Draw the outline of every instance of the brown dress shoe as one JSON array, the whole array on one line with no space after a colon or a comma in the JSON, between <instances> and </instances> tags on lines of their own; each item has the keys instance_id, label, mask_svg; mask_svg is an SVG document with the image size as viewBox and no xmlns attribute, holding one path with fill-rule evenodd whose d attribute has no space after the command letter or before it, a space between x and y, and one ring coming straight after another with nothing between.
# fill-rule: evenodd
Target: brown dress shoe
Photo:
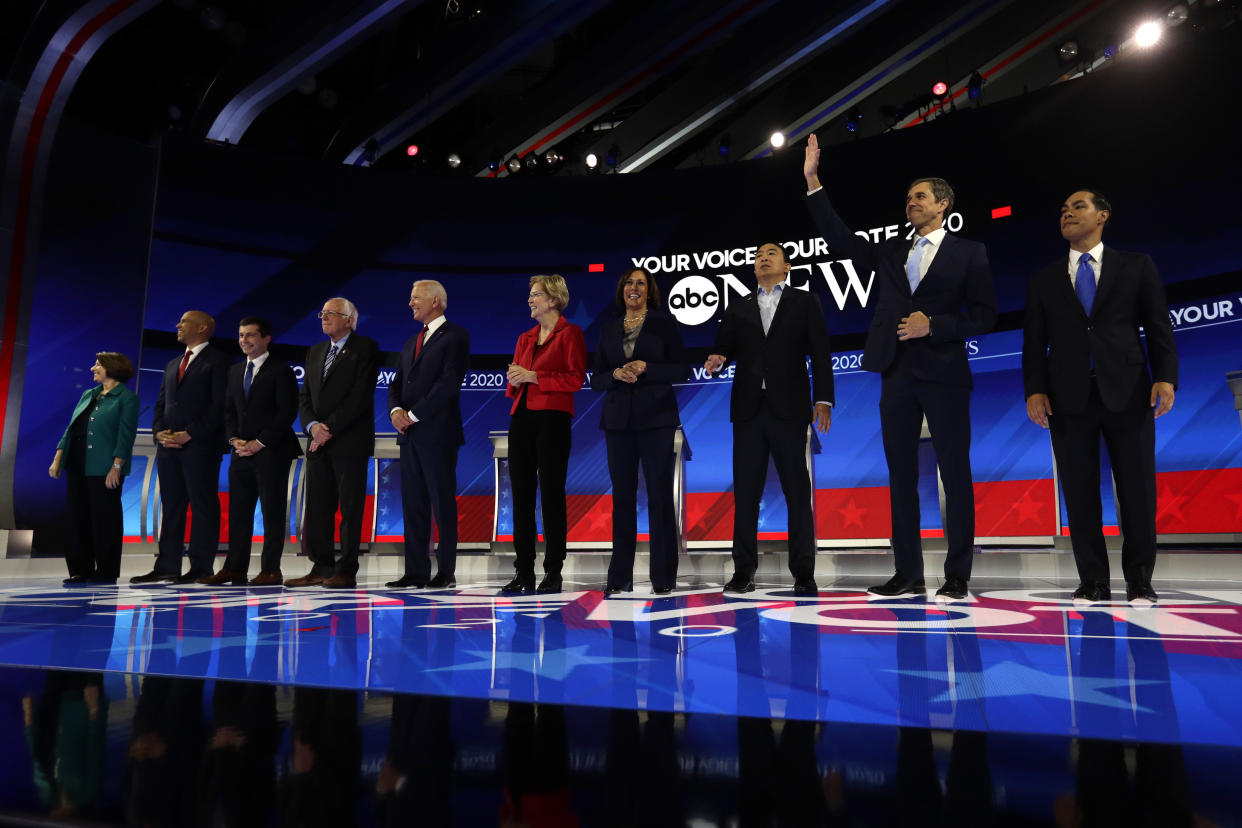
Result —
<instances>
[{"instance_id":1,"label":"brown dress shoe","mask_svg":"<svg viewBox=\"0 0 1242 828\"><path fill-rule=\"evenodd\" d=\"M198 584L215 586L227 584L236 585L244 585L246 582L246 573L223 569L215 574L196 579Z\"/></svg>"},{"instance_id":2,"label":"brown dress shoe","mask_svg":"<svg viewBox=\"0 0 1242 828\"><path fill-rule=\"evenodd\" d=\"M284 586L291 587L297 587L316 586L324 583L325 579L323 576L312 573L305 576L298 578L289 579L284 582Z\"/></svg>"},{"instance_id":3,"label":"brown dress shoe","mask_svg":"<svg viewBox=\"0 0 1242 828\"><path fill-rule=\"evenodd\" d=\"M321 586L330 589L351 589L356 587L356 580L354 576L339 574L335 574L327 579L322 580Z\"/></svg>"},{"instance_id":4,"label":"brown dress shoe","mask_svg":"<svg viewBox=\"0 0 1242 828\"><path fill-rule=\"evenodd\" d=\"M283 576L280 570L266 570L262 571L248 582L250 586L279 586L283 584Z\"/></svg>"}]
</instances>

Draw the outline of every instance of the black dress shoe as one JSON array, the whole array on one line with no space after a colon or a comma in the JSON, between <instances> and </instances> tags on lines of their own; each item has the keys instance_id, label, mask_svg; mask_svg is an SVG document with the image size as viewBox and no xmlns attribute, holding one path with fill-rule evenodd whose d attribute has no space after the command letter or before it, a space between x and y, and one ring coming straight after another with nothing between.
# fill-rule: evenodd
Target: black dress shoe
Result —
<instances>
[{"instance_id":1,"label":"black dress shoe","mask_svg":"<svg viewBox=\"0 0 1242 828\"><path fill-rule=\"evenodd\" d=\"M547 573L539 584L536 590L539 593L559 593L562 589L562 578L560 574L556 573Z\"/></svg>"},{"instance_id":2,"label":"black dress shoe","mask_svg":"<svg viewBox=\"0 0 1242 828\"><path fill-rule=\"evenodd\" d=\"M868 587L867 591L872 594L888 597L910 594L919 595L925 594L926 588L924 579L910 579L898 573L884 584Z\"/></svg>"},{"instance_id":3,"label":"black dress shoe","mask_svg":"<svg viewBox=\"0 0 1242 828\"><path fill-rule=\"evenodd\" d=\"M518 573L514 577L508 584L501 588L501 593L521 593L534 591L535 585L533 573Z\"/></svg>"},{"instance_id":4,"label":"black dress shoe","mask_svg":"<svg viewBox=\"0 0 1242 828\"><path fill-rule=\"evenodd\" d=\"M1127 601L1132 605L1136 607L1147 607L1153 605L1158 602L1158 597L1152 588L1149 582L1143 582L1133 581L1127 583Z\"/></svg>"},{"instance_id":5,"label":"black dress shoe","mask_svg":"<svg viewBox=\"0 0 1242 828\"><path fill-rule=\"evenodd\" d=\"M741 575L740 573L735 573L727 583L723 587L723 592L736 593L744 593L754 591L755 585L753 577Z\"/></svg>"},{"instance_id":6,"label":"black dress shoe","mask_svg":"<svg viewBox=\"0 0 1242 828\"><path fill-rule=\"evenodd\" d=\"M214 574L208 571L194 570L193 569L185 574L172 579L172 583L179 585L198 583L202 579L210 577Z\"/></svg>"},{"instance_id":7,"label":"black dress shoe","mask_svg":"<svg viewBox=\"0 0 1242 828\"><path fill-rule=\"evenodd\" d=\"M82 575L72 575L62 580L62 584L66 586L74 586L87 584L88 576Z\"/></svg>"},{"instance_id":8,"label":"black dress shoe","mask_svg":"<svg viewBox=\"0 0 1242 828\"><path fill-rule=\"evenodd\" d=\"M139 584L163 582L171 582L176 580L178 576L173 574L163 573L154 570L143 575L131 577L129 582L132 584Z\"/></svg>"},{"instance_id":9,"label":"black dress shoe","mask_svg":"<svg viewBox=\"0 0 1242 828\"><path fill-rule=\"evenodd\" d=\"M426 588L430 582L426 579L417 577L412 575L406 574L396 580L387 582L385 585L390 588Z\"/></svg>"},{"instance_id":10,"label":"black dress shoe","mask_svg":"<svg viewBox=\"0 0 1242 828\"><path fill-rule=\"evenodd\" d=\"M938 602L944 602L954 600L963 600L967 598L968 594L968 590L967 583L964 579L955 577L946 577L944 584L935 592L935 597Z\"/></svg>"},{"instance_id":11,"label":"black dress shoe","mask_svg":"<svg viewBox=\"0 0 1242 828\"><path fill-rule=\"evenodd\" d=\"M429 581L428 586L433 589L441 589L454 588L456 585L454 574L450 573L439 572Z\"/></svg>"},{"instance_id":12,"label":"black dress shoe","mask_svg":"<svg viewBox=\"0 0 1242 828\"><path fill-rule=\"evenodd\" d=\"M603 591L607 595L617 594L623 592L632 591L633 587L632 582L631 583L624 585L610 583L605 586Z\"/></svg>"},{"instance_id":13,"label":"black dress shoe","mask_svg":"<svg viewBox=\"0 0 1242 828\"><path fill-rule=\"evenodd\" d=\"M795 594L802 595L818 595L818 586L812 578L800 578L795 580L793 590Z\"/></svg>"},{"instance_id":14,"label":"black dress shoe","mask_svg":"<svg viewBox=\"0 0 1242 828\"><path fill-rule=\"evenodd\" d=\"M1073 602L1077 605L1084 605L1111 600L1111 590L1108 585L1097 582L1082 582L1072 595Z\"/></svg>"}]
</instances>

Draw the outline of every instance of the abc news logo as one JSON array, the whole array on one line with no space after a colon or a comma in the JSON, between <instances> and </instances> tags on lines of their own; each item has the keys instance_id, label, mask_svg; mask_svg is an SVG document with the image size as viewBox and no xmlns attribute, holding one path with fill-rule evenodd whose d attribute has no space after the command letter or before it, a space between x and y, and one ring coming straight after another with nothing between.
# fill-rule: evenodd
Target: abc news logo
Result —
<instances>
[{"instance_id":1,"label":"abc news logo","mask_svg":"<svg viewBox=\"0 0 1242 828\"><path fill-rule=\"evenodd\" d=\"M713 318L717 311L720 301L720 291L716 284L704 276L693 275L681 279L670 289L668 301L669 310L680 324L692 326L699 325Z\"/></svg>"}]
</instances>

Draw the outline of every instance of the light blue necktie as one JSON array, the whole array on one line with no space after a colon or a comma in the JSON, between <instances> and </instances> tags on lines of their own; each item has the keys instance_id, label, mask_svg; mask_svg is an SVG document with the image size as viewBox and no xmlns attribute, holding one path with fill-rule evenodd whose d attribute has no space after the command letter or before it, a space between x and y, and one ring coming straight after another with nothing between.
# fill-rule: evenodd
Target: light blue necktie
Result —
<instances>
[{"instance_id":1,"label":"light blue necktie","mask_svg":"<svg viewBox=\"0 0 1242 828\"><path fill-rule=\"evenodd\" d=\"M253 379L254 369L254 362L249 360L248 359L243 381L243 387L244 397L248 398L249 393Z\"/></svg>"},{"instance_id":2,"label":"light blue necktie","mask_svg":"<svg viewBox=\"0 0 1242 828\"><path fill-rule=\"evenodd\" d=\"M1095 275L1091 263L1093 259L1090 254L1084 253L1079 260L1076 273L1075 284L1075 291L1086 313L1090 316L1097 290Z\"/></svg>"},{"instance_id":3,"label":"light blue necktie","mask_svg":"<svg viewBox=\"0 0 1242 828\"><path fill-rule=\"evenodd\" d=\"M323 377L325 378L338 354L338 346L334 344L331 346L329 351L326 356L323 371Z\"/></svg>"},{"instance_id":4,"label":"light blue necktie","mask_svg":"<svg viewBox=\"0 0 1242 828\"><path fill-rule=\"evenodd\" d=\"M917 289L920 281L920 267L923 254L922 248L931 242L925 237L920 237L915 243L907 260L906 265L907 278L910 286L911 294Z\"/></svg>"}]
</instances>

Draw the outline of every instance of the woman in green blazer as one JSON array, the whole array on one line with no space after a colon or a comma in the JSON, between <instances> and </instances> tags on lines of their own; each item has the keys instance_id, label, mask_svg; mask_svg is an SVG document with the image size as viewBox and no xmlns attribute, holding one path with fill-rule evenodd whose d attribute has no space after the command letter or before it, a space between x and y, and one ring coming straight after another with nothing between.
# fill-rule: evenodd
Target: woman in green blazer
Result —
<instances>
[{"instance_id":1,"label":"woman in green blazer","mask_svg":"<svg viewBox=\"0 0 1242 828\"><path fill-rule=\"evenodd\" d=\"M113 583L119 577L123 534L121 495L123 478L129 473L139 411L139 397L123 384L135 374L132 362L123 353L101 352L91 369L92 377L99 385L84 392L58 445L49 473L55 479L66 471L68 511L76 535L65 553L70 577L65 580L66 585L88 583Z\"/></svg>"}]
</instances>

